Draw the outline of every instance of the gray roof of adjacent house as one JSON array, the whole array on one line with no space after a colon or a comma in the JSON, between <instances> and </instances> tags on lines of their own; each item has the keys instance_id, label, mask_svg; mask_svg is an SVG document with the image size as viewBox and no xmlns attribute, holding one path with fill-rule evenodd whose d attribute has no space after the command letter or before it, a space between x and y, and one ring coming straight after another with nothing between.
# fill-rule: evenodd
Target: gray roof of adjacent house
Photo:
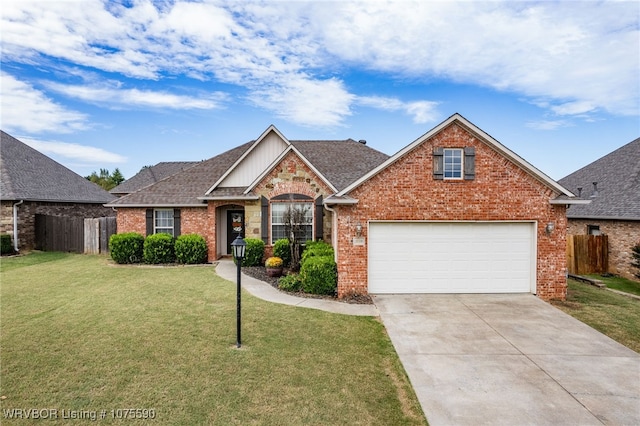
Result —
<instances>
[{"instance_id":1,"label":"gray roof of adjacent house","mask_svg":"<svg viewBox=\"0 0 640 426\"><path fill-rule=\"evenodd\" d=\"M153 166L143 168L135 175L109 191L111 193L115 195L122 195L131 193L153 184L170 176L185 170L199 163L194 161L185 161L183 162L161 162Z\"/></svg>"},{"instance_id":2,"label":"gray roof of adjacent house","mask_svg":"<svg viewBox=\"0 0 640 426\"><path fill-rule=\"evenodd\" d=\"M581 191L581 198L593 200L589 205L573 205L567 212L568 218L605 219L640 220L640 137L605 156L559 180L560 184L578 195Z\"/></svg>"},{"instance_id":3,"label":"gray roof of adjacent house","mask_svg":"<svg viewBox=\"0 0 640 426\"><path fill-rule=\"evenodd\" d=\"M97 203L101 204L112 201L115 197L100 187L8 134L0 130L1 135L0 146L0 195L3 200L15 200L84 203Z\"/></svg>"},{"instance_id":4,"label":"gray roof of adjacent house","mask_svg":"<svg viewBox=\"0 0 640 426\"><path fill-rule=\"evenodd\" d=\"M115 206L154 205L161 206L202 206L207 205L201 199L214 183L256 142L251 141L244 144L167 177L147 187L119 198L108 205ZM289 141L337 190L343 188L386 160L389 156L352 139L334 141ZM230 197L241 196L246 188L218 188L214 194Z\"/></svg>"}]
</instances>

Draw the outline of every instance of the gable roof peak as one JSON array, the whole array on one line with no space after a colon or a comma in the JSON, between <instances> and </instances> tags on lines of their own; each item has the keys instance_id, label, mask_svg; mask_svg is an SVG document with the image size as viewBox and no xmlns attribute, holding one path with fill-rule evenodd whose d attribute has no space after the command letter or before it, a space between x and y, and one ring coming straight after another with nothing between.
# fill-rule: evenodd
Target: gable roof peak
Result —
<instances>
[{"instance_id":1,"label":"gable roof peak","mask_svg":"<svg viewBox=\"0 0 640 426\"><path fill-rule=\"evenodd\" d=\"M516 164L538 180L560 194L570 198L575 198L575 195L519 156L478 127L465 118L457 112L400 150L386 161L353 183L336 194L337 197L345 196L365 182L402 158L427 140L454 123L458 124L476 136L485 143Z\"/></svg>"}]
</instances>

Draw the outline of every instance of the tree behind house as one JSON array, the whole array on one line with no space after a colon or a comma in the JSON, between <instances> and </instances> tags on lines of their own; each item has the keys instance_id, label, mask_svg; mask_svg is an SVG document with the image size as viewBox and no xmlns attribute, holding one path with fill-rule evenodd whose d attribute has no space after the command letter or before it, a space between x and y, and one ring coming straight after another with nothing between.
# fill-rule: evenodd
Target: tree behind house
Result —
<instances>
[{"instance_id":1,"label":"tree behind house","mask_svg":"<svg viewBox=\"0 0 640 426\"><path fill-rule=\"evenodd\" d=\"M86 179L98 185L107 191L114 188L125 180L124 176L122 174L118 168L114 169L113 174L110 173L108 169L104 169L100 168L100 175L94 171L91 175L87 176L86 175Z\"/></svg>"}]
</instances>

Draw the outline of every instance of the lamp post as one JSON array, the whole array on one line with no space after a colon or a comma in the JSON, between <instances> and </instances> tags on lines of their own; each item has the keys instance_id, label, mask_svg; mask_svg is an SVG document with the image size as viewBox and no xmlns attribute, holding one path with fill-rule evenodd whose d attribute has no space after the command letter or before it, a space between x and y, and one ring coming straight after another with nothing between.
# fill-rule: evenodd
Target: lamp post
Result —
<instances>
[{"instance_id":1,"label":"lamp post","mask_svg":"<svg viewBox=\"0 0 640 426\"><path fill-rule=\"evenodd\" d=\"M242 237L239 234L231 244L233 254L237 262L237 348L241 348L241 267L243 259L245 255L246 243Z\"/></svg>"}]
</instances>

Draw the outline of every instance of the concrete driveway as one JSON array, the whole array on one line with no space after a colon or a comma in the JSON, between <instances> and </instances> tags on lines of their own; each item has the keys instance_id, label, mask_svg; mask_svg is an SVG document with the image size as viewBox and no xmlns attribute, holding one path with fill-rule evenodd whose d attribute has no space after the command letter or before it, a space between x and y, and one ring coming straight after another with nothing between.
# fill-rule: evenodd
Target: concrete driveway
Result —
<instances>
[{"instance_id":1,"label":"concrete driveway","mask_svg":"<svg viewBox=\"0 0 640 426\"><path fill-rule=\"evenodd\" d=\"M636 425L640 424L640 355L616 342L532 295L374 295L374 301L431 426L446 425Z\"/></svg>"}]
</instances>

